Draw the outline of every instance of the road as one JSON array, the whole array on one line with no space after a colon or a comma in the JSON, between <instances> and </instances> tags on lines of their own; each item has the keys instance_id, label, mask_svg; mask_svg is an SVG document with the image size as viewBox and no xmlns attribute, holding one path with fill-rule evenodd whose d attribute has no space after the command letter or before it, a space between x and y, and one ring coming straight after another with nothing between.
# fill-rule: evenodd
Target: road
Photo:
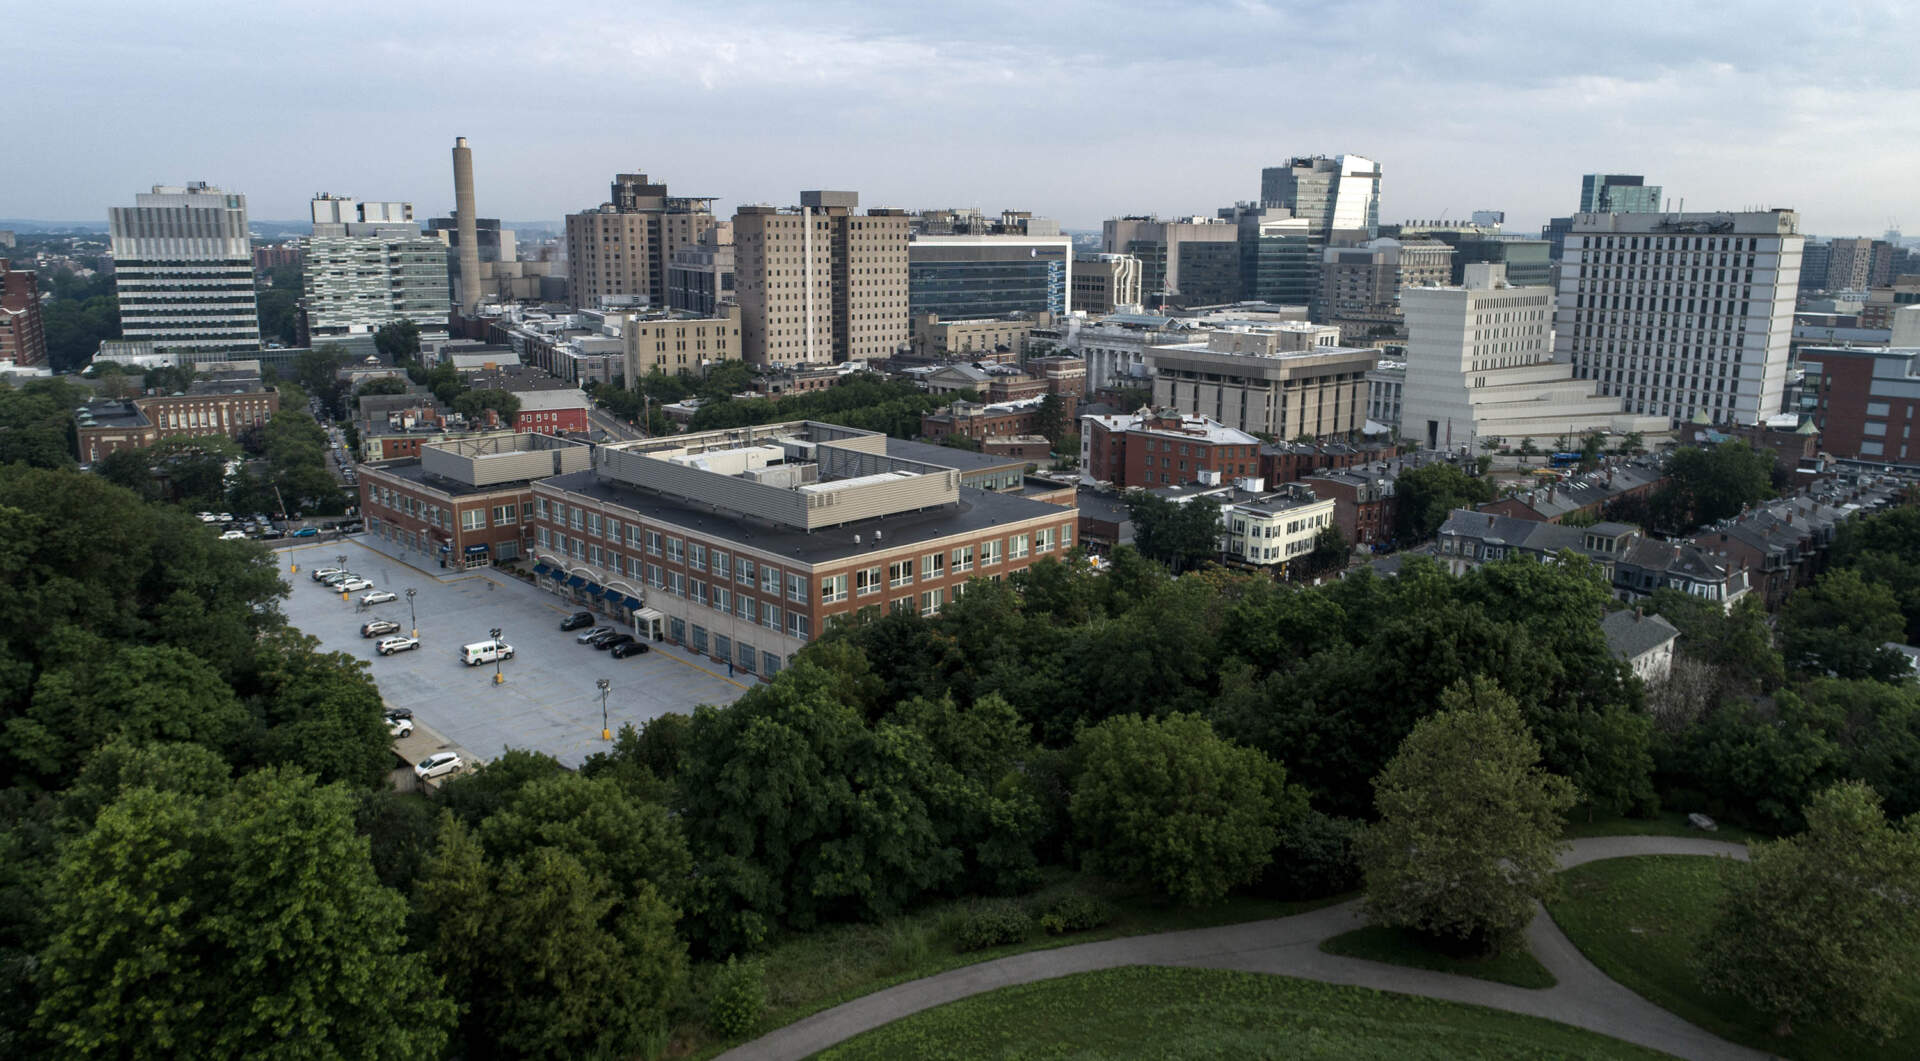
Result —
<instances>
[{"instance_id":1,"label":"road","mask_svg":"<svg viewBox=\"0 0 1920 1061\"><path fill-rule=\"evenodd\" d=\"M646 438L645 433L595 404L590 404L588 409L590 426L596 429L607 432L613 441L630 441Z\"/></svg>"},{"instance_id":2,"label":"road","mask_svg":"<svg viewBox=\"0 0 1920 1061\"><path fill-rule=\"evenodd\" d=\"M1652 1004L1606 976L1577 950L1542 908L1526 930L1531 952L1559 981L1552 989L1532 990L1467 977L1325 954L1319 943L1365 924L1357 901L1282 919L1110 940L1015 955L900 984L815 1014L720 1055L721 1061L797 1061L862 1032L942 1004L1003 987L1128 965L1159 965L1227 969L1290 976L1477 1005L1554 1020L1697 1061L1760 1061L1768 1055L1717 1037ZM1686 837L1605 837L1574 840L1560 861L1563 868L1610 858L1646 855L1690 855L1746 859L1744 845Z\"/></svg>"}]
</instances>

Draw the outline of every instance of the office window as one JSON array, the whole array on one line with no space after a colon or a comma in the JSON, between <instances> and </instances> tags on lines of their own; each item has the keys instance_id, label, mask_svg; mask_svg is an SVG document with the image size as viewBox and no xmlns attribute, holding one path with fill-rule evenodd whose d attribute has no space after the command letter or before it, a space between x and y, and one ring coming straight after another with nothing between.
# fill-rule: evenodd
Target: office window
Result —
<instances>
[{"instance_id":1,"label":"office window","mask_svg":"<svg viewBox=\"0 0 1920 1061\"><path fill-rule=\"evenodd\" d=\"M882 569L878 566L855 571L855 590L857 596L868 596L879 592L883 584L882 577Z\"/></svg>"},{"instance_id":2,"label":"office window","mask_svg":"<svg viewBox=\"0 0 1920 1061\"><path fill-rule=\"evenodd\" d=\"M779 569L771 566L762 566L761 571L761 579L760 586L763 594L777 598L780 592L781 576Z\"/></svg>"},{"instance_id":3,"label":"office window","mask_svg":"<svg viewBox=\"0 0 1920 1061\"><path fill-rule=\"evenodd\" d=\"M589 561L593 566L598 567L602 566L602 553L601 548L598 544L594 544L588 547Z\"/></svg>"},{"instance_id":4,"label":"office window","mask_svg":"<svg viewBox=\"0 0 1920 1061\"><path fill-rule=\"evenodd\" d=\"M706 561L707 551L705 545L697 542L689 544L689 554L688 565L690 569L704 571L706 567Z\"/></svg>"},{"instance_id":5,"label":"office window","mask_svg":"<svg viewBox=\"0 0 1920 1061\"><path fill-rule=\"evenodd\" d=\"M548 519L548 511L547 502L544 497L536 497L535 502L535 510L537 518L543 520Z\"/></svg>"},{"instance_id":6,"label":"office window","mask_svg":"<svg viewBox=\"0 0 1920 1061\"><path fill-rule=\"evenodd\" d=\"M578 506L570 506L570 525L572 529L577 531L583 529L583 522L585 514L584 510Z\"/></svg>"},{"instance_id":7,"label":"office window","mask_svg":"<svg viewBox=\"0 0 1920 1061\"><path fill-rule=\"evenodd\" d=\"M477 507L460 511L460 518L462 530L467 531L475 531L485 529L486 525L486 514L484 509Z\"/></svg>"},{"instance_id":8,"label":"office window","mask_svg":"<svg viewBox=\"0 0 1920 1061\"><path fill-rule=\"evenodd\" d=\"M758 617L757 599L740 593L736 599L736 616L748 624L757 623Z\"/></svg>"},{"instance_id":9,"label":"office window","mask_svg":"<svg viewBox=\"0 0 1920 1061\"><path fill-rule=\"evenodd\" d=\"M626 530L626 540L629 547L637 551L643 549L642 530L638 524L628 523Z\"/></svg>"},{"instance_id":10,"label":"office window","mask_svg":"<svg viewBox=\"0 0 1920 1061\"><path fill-rule=\"evenodd\" d=\"M620 520L610 516L605 518L605 535L607 539L617 542L621 539L622 525Z\"/></svg>"},{"instance_id":11,"label":"office window","mask_svg":"<svg viewBox=\"0 0 1920 1061\"><path fill-rule=\"evenodd\" d=\"M752 674L756 672L758 661L758 652L756 647L741 641L737 646L737 667L747 673Z\"/></svg>"},{"instance_id":12,"label":"office window","mask_svg":"<svg viewBox=\"0 0 1920 1061\"><path fill-rule=\"evenodd\" d=\"M713 654L715 658L730 661L732 656L733 646L731 639L727 636L716 633L714 637L714 643Z\"/></svg>"},{"instance_id":13,"label":"office window","mask_svg":"<svg viewBox=\"0 0 1920 1061\"><path fill-rule=\"evenodd\" d=\"M824 576L820 581L821 589L821 600L823 604L830 604L845 601L848 595L848 576L844 574Z\"/></svg>"},{"instance_id":14,"label":"office window","mask_svg":"<svg viewBox=\"0 0 1920 1061\"><path fill-rule=\"evenodd\" d=\"M662 556L662 537L659 531L648 530L646 534L646 549L649 554L655 556Z\"/></svg>"},{"instance_id":15,"label":"office window","mask_svg":"<svg viewBox=\"0 0 1920 1061\"><path fill-rule=\"evenodd\" d=\"M690 579L691 590L690 599L699 604L705 604L707 600L707 585L705 581L700 579Z\"/></svg>"},{"instance_id":16,"label":"office window","mask_svg":"<svg viewBox=\"0 0 1920 1061\"><path fill-rule=\"evenodd\" d=\"M915 606L915 599L912 593L890 600L888 607L891 613L900 614L911 614Z\"/></svg>"},{"instance_id":17,"label":"office window","mask_svg":"<svg viewBox=\"0 0 1920 1061\"><path fill-rule=\"evenodd\" d=\"M660 565L648 563L646 567L648 585L657 588L664 588L666 584L664 570Z\"/></svg>"},{"instance_id":18,"label":"office window","mask_svg":"<svg viewBox=\"0 0 1920 1061\"><path fill-rule=\"evenodd\" d=\"M666 557L668 561L677 563L684 562L684 549L682 539L669 536L666 540Z\"/></svg>"},{"instance_id":19,"label":"office window","mask_svg":"<svg viewBox=\"0 0 1920 1061\"><path fill-rule=\"evenodd\" d=\"M888 566L889 587L896 588L913 583L913 563L911 559L891 562Z\"/></svg>"},{"instance_id":20,"label":"office window","mask_svg":"<svg viewBox=\"0 0 1920 1061\"><path fill-rule=\"evenodd\" d=\"M591 536L597 537L601 535L601 516L597 513L588 513L586 517L586 531Z\"/></svg>"},{"instance_id":21,"label":"office window","mask_svg":"<svg viewBox=\"0 0 1920 1061\"><path fill-rule=\"evenodd\" d=\"M772 678L780 672L781 666L781 657L771 652L762 652L762 672L765 677Z\"/></svg>"},{"instance_id":22,"label":"office window","mask_svg":"<svg viewBox=\"0 0 1920 1061\"><path fill-rule=\"evenodd\" d=\"M973 570L974 545L967 545L952 550L952 570L956 573L963 573Z\"/></svg>"},{"instance_id":23,"label":"office window","mask_svg":"<svg viewBox=\"0 0 1920 1061\"><path fill-rule=\"evenodd\" d=\"M549 529L544 525L538 525L536 528L536 539L539 545L543 549L550 549L551 545Z\"/></svg>"},{"instance_id":24,"label":"office window","mask_svg":"<svg viewBox=\"0 0 1920 1061\"><path fill-rule=\"evenodd\" d=\"M692 640L691 644L694 651L705 655L708 650L708 632L703 626L695 625L692 628Z\"/></svg>"},{"instance_id":25,"label":"office window","mask_svg":"<svg viewBox=\"0 0 1920 1061\"><path fill-rule=\"evenodd\" d=\"M1012 535L1008 540L1009 544L1009 557L1012 561L1025 558L1029 554L1028 542L1028 534Z\"/></svg>"},{"instance_id":26,"label":"office window","mask_svg":"<svg viewBox=\"0 0 1920 1061\"><path fill-rule=\"evenodd\" d=\"M756 580L755 569L755 562L750 558L743 556L738 558L736 569L736 579L740 584L750 587L754 585Z\"/></svg>"},{"instance_id":27,"label":"office window","mask_svg":"<svg viewBox=\"0 0 1920 1061\"><path fill-rule=\"evenodd\" d=\"M762 625L776 631L782 630L782 613L779 607L769 602L762 602Z\"/></svg>"},{"instance_id":28,"label":"office window","mask_svg":"<svg viewBox=\"0 0 1920 1061\"><path fill-rule=\"evenodd\" d=\"M517 522L516 514L517 506L513 503L504 505L494 506L492 511L493 523L498 526L512 525Z\"/></svg>"},{"instance_id":29,"label":"office window","mask_svg":"<svg viewBox=\"0 0 1920 1061\"><path fill-rule=\"evenodd\" d=\"M810 634L810 617L806 614L790 610L787 615L787 631L788 635L802 641L808 640Z\"/></svg>"},{"instance_id":30,"label":"office window","mask_svg":"<svg viewBox=\"0 0 1920 1061\"><path fill-rule=\"evenodd\" d=\"M731 559L729 554L715 550L711 556L712 572L717 582L731 579Z\"/></svg>"},{"instance_id":31,"label":"office window","mask_svg":"<svg viewBox=\"0 0 1920 1061\"><path fill-rule=\"evenodd\" d=\"M805 604L808 600L808 582L804 575L796 573L791 573L787 575L786 591L788 600L797 603Z\"/></svg>"},{"instance_id":32,"label":"office window","mask_svg":"<svg viewBox=\"0 0 1920 1061\"><path fill-rule=\"evenodd\" d=\"M939 611L943 601L942 589L936 588L925 591L921 594L921 615L926 616L933 616Z\"/></svg>"},{"instance_id":33,"label":"office window","mask_svg":"<svg viewBox=\"0 0 1920 1061\"><path fill-rule=\"evenodd\" d=\"M1002 542L998 539L994 539L981 543L981 566L985 567L997 565L1002 561Z\"/></svg>"},{"instance_id":34,"label":"office window","mask_svg":"<svg viewBox=\"0 0 1920 1061\"><path fill-rule=\"evenodd\" d=\"M924 555L921 560L921 579L926 580L934 580L944 577L946 558L945 553L934 553Z\"/></svg>"},{"instance_id":35,"label":"office window","mask_svg":"<svg viewBox=\"0 0 1920 1061\"><path fill-rule=\"evenodd\" d=\"M1042 553L1054 550L1056 533L1053 528L1043 528L1035 532L1035 553Z\"/></svg>"},{"instance_id":36,"label":"office window","mask_svg":"<svg viewBox=\"0 0 1920 1061\"><path fill-rule=\"evenodd\" d=\"M676 597L685 597L685 576L677 571L670 571L667 575L667 589L670 594Z\"/></svg>"},{"instance_id":37,"label":"office window","mask_svg":"<svg viewBox=\"0 0 1920 1061\"><path fill-rule=\"evenodd\" d=\"M1073 524L1063 524L1060 530L1061 549L1065 550L1070 550L1073 546Z\"/></svg>"}]
</instances>

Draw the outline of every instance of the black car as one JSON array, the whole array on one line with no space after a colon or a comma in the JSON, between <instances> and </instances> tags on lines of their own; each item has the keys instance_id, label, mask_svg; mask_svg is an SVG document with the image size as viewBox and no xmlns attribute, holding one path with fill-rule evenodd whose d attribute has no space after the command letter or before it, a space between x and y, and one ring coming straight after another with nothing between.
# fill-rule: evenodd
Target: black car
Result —
<instances>
[{"instance_id":1,"label":"black car","mask_svg":"<svg viewBox=\"0 0 1920 1061\"><path fill-rule=\"evenodd\" d=\"M594 642L595 649L606 650L621 645L635 642L636 638L632 634L620 633Z\"/></svg>"},{"instance_id":2,"label":"black car","mask_svg":"<svg viewBox=\"0 0 1920 1061\"><path fill-rule=\"evenodd\" d=\"M410 708L400 707L389 707L384 712L385 716L390 719L413 719L413 713Z\"/></svg>"},{"instance_id":3,"label":"black car","mask_svg":"<svg viewBox=\"0 0 1920 1061\"><path fill-rule=\"evenodd\" d=\"M650 651L650 647L646 642L638 640L632 640L615 644L611 648L610 653L613 658L625 658L629 656L643 654Z\"/></svg>"},{"instance_id":4,"label":"black car","mask_svg":"<svg viewBox=\"0 0 1920 1061\"><path fill-rule=\"evenodd\" d=\"M594 614L587 611L579 611L562 620L559 628L563 631L570 631L591 626L596 622Z\"/></svg>"},{"instance_id":5,"label":"black car","mask_svg":"<svg viewBox=\"0 0 1920 1061\"><path fill-rule=\"evenodd\" d=\"M626 636L615 630L610 628L603 633L595 635L586 642L596 648L604 648L607 642L617 637Z\"/></svg>"}]
</instances>

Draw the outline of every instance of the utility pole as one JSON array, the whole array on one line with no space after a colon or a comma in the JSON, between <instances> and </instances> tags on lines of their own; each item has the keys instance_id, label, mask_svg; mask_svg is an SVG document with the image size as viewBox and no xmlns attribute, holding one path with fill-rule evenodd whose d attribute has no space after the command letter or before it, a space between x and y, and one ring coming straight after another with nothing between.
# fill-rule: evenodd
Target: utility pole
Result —
<instances>
[{"instance_id":1,"label":"utility pole","mask_svg":"<svg viewBox=\"0 0 1920 1061\"><path fill-rule=\"evenodd\" d=\"M610 725L607 712L607 701L610 688L610 680L605 678L599 678L596 683L602 703L603 713L603 720L602 741L611 741Z\"/></svg>"}]
</instances>

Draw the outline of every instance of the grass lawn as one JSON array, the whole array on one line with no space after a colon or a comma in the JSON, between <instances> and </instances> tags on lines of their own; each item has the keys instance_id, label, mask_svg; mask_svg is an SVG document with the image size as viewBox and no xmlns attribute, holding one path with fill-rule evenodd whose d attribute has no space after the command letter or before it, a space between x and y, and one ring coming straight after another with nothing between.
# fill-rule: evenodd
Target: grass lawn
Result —
<instances>
[{"instance_id":1,"label":"grass lawn","mask_svg":"<svg viewBox=\"0 0 1920 1061\"><path fill-rule=\"evenodd\" d=\"M1633 818L1621 816L1600 817L1590 822L1578 817L1566 821L1564 836L1570 839L1611 836L1680 836L1740 843L1769 838L1723 822L1713 832L1692 828L1687 821L1686 814L1678 811L1664 811L1651 818Z\"/></svg>"},{"instance_id":2,"label":"grass lawn","mask_svg":"<svg viewBox=\"0 0 1920 1061\"><path fill-rule=\"evenodd\" d=\"M1170 906L1140 894L1109 891L1070 872L1058 871L1040 891L1024 900L1032 910L1060 892L1082 889L1104 895L1119 906L1119 918L1101 928L1060 936L1047 936L1035 925L1019 943L965 953L956 950L949 933L951 920L970 905L967 901L945 902L875 925L834 925L781 941L759 956L764 963L769 1008L750 1034L738 1040L720 1040L701 1025L697 1016L673 1028L673 1056L702 1058L820 1011L896 984L933 975L950 969L1018 953L1107 939L1286 917L1350 899L1351 894L1301 903L1233 895L1218 904L1200 907ZM696 984L707 970L695 969Z\"/></svg>"},{"instance_id":3,"label":"grass lawn","mask_svg":"<svg viewBox=\"0 0 1920 1061\"><path fill-rule=\"evenodd\" d=\"M1459 1004L1276 976L1214 970L1133 966L1000 989L929 1010L863 1034L815 1056L836 1061L867 1059L1069 1058L1080 1061L1109 1058L1218 1059L1252 1057L1431 1061L1528 1058L1651 1059L1666 1055L1551 1021Z\"/></svg>"},{"instance_id":4,"label":"grass lawn","mask_svg":"<svg viewBox=\"0 0 1920 1061\"><path fill-rule=\"evenodd\" d=\"M1695 938L1710 925L1721 889L1719 860L1684 855L1616 859L1587 864L1561 873L1561 896L1547 905L1557 924L1590 960L1609 976L1672 1013L1728 1039L1802 1061L1890 1061L1920 1057L1920 966L1907 975L1902 1033L1885 1045L1868 1042L1837 1026L1824 1023L1797 1024L1794 1037L1782 1040L1771 1035L1771 1021L1733 998L1707 993L1690 966Z\"/></svg>"},{"instance_id":5,"label":"grass lawn","mask_svg":"<svg viewBox=\"0 0 1920 1061\"><path fill-rule=\"evenodd\" d=\"M1487 957L1459 957L1434 949L1417 935L1400 928L1371 925L1322 941L1319 949L1327 953L1472 977L1532 989L1553 987L1558 981L1525 948Z\"/></svg>"}]
</instances>

